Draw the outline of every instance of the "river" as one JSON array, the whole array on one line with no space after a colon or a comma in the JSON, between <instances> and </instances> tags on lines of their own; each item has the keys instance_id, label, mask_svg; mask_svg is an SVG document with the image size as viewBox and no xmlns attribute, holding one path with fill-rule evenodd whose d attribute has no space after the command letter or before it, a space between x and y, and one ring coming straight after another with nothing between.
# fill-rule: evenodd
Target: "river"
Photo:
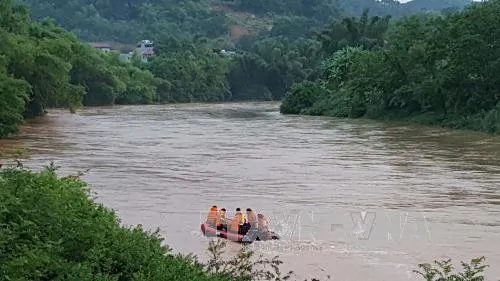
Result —
<instances>
[{"instance_id":1,"label":"river","mask_svg":"<svg viewBox=\"0 0 500 281\"><path fill-rule=\"evenodd\" d=\"M235 208L252 208L269 216L271 225L284 236L282 241L255 243L252 247L258 253L281 256L285 269L293 269L298 277L331 276L333 280L420 280L412 271L420 263L451 257L456 263L485 255L490 266L486 280L498 280L500 271L500 138L476 133L368 121L305 116L284 116L279 114L277 103L228 103L149 106L121 106L85 109L73 114L57 111L23 126L18 137L0 143L3 147L15 145L26 147L31 153L24 165L37 170L52 161L59 166L61 175L90 169L83 177L92 187L99 201L116 210L123 223L129 225L141 224L148 229L160 228L169 246L183 253L193 252L203 257L208 241L200 235L200 222L204 220L209 207L214 204L227 209L232 214ZM233 243L228 250L235 251L241 246Z\"/></svg>"}]
</instances>

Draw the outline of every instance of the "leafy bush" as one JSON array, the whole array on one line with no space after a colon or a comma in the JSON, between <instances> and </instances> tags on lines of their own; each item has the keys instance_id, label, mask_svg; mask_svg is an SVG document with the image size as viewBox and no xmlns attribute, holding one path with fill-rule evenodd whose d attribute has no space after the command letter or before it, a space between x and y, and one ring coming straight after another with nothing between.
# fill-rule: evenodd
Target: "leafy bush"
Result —
<instances>
[{"instance_id":1,"label":"leafy bush","mask_svg":"<svg viewBox=\"0 0 500 281\"><path fill-rule=\"evenodd\" d=\"M304 114L306 110L314 105L324 94L326 90L320 83L308 81L301 82L303 83L294 84L292 88L290 93L286 95L280 106L280 112L286 114Z\"/></svg>"},{"instance_id":2,"label":"leafy bush","mask_svg":"<svg viewBox=\"0 0 500 281\"><path fill-rule=\"evenodd\" d=\"M89 199L87 185L74 176L58 178L52 166L41 172L37 173L22 169L7 169L0 171L0 274L7 280L173 280L185 281L190 280L226 280L209 275L201 265L195 263L187 257L172 255L168 246L164 246L158 232L146 232L139 228L121 227L114 212Z\"/></svg>"},{"instance_id":3,"label":"leafy bush","mask_svg":"<svg viewBox=\"0 0 500 281\"><path fill-rule=\"evenodd\" d=\"M488 266L483 264L485 257L478 258L472 259L470 263L461 262L464 272L452 273L453 267L451 263L451 259L440 261L435 261L436 268L430 264L426 263L418 265L422 271L414 270L414 272L422 276L425 281L483 281L485 277L481 275Z\"/></svg>"}]
</instances>

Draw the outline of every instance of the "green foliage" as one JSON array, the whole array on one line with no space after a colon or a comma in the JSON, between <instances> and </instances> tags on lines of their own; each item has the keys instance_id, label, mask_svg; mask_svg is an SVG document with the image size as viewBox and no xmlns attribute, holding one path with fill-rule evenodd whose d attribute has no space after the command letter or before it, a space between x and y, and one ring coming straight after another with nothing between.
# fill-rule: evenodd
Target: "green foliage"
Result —
<instances>
[{"instance_id":1,"label":"green foliage","mask_svg":"<svg viewBox=\"0 0 500 281\"><path fill-rule=\"evenodd\" d=\"M114 0L108 1L100 0L86 1L82 0L62 1L17 0L21 3L26 4L30 7L32 16L37 20L50 17L85 41L112 41L126 43L134 43L145 38L161 41L166 37L201 34L210 38L225 37L234 25L249 29L251 33L270 33L274 36L287 34L296 38L303 36L312 28L318 28L340 17L360 14L364 9L369 8L374 15L383 16L389 14L395 17L405 16L426 11L438 12L444 9L460 9L471 2L467 0L455 0L441 1L415 0L404 4L390 0L379 1L367 0L343 0L333 1L327 0L293 1L275 0L210 0L206 1L186 0L182 1L168 0L143 0L125 1ZM255 26L268 26L272 27L271 31ZM283 23L292 23L288 27Z\"/></svg>"},{"instance_id":2,"label":"green foliage","mask_svg":"<svg viewBox=\"0 0 500 281\"><path fill-rule=\"evenodd\" d=\"M461 262L464 272L452 273L453 267L451 263L451 259L446 260L442 261L435 261L436 267L434 267L430 264L427 263L418 265L421 271L417 270L413 270L426 281L483 281L485 276L481 275L488 266L483 264L485 257L479 257L481 258L472 259L470 263Z\"/></svg>"},{"instance_id":3,"label":"green foliage","mask_svg":"<svg viewBox=\"0 0 500 281\"><path fill-rule=\"evenodd\" d=\"M373 49L381 47L385 45L385 36L389 26L390 15L382 18L377 16L369 17L369 10L365 9L359 18L351 17L335 21L317 35L317 39L321 42L323 51L326 56L331 55L337 51L348 46L357 46L369 49Z\"/></svg>"},{"instance_id":4,"label":"green foliage","mask_svg":"<svg viewBox=\"0 0 500 281\"><path fill-rule=\"evenodd\" d=\"M115 103L118 104L151 104L157 101L157 86L162 83L161 79L156 78L150 71L144 70L138 67L134 66L134 64L120 61L118 53L112 53L106 57L106 63L109 67L112 73L114 73L119 84L117 88Z\"/></svg>"},{"instance_id":5,"label":"green foliage","mask_svg":"<svg viewBox=\"0 0 500 281\"><path fill-rule=\"evenodd\" d=\"M145 67L149 70L157 77L162 79L163 86L159 87L158 94L162 102L212 102L225 101L231 98L227 77L228 69L228 59L219 54L213 52L207 39L202 37L195 37L195 38L179 40L173 39L165 44L159 46L159 54Z\"/></svg>"},{"instance_id":6,"label":"green foliage","mask_svg":"<svg viewBox=\"0 0 500 281\"><path fill-rule=\"evenodd\" d=\"M0 256L0 271L6 280L137 280L224 280L209 276L203 268L187 258L172 255L168 247L162 245L162 240L157 232L145 232L140 228L121 227L114 212L90 200L86 184L74 176L58 178L54 169L50 167L41 172L37 173L22 169L8 169L0 171Z\"/></svg>"},{"instance_id":7,"label":"green foliage","mask_svg":"<svg viewBox=\"0 0 500 281\"><path fill-rule=\"evenodd\" d=\"M257 14L273 13L274 14L285 15L289 14L301 17L312 18L314 17L321 22L332 20L332 17L339 15L340 10L337 4L333 1L314 0L305 2L306 1L294 0L287 1L277 0L239 0L235 6L238 9Z\"/></svg>"},{"instance_id":8,"label":"green foliage","mask_svg":"<svg viewBox=\"0 0 500 281\"><path fill-rule=\"evenodd\" d=\"M218 11L213 11L210 2L204 1L147 0L121 1L117 0L107 1L85 1L81 0L65 1L47 1L21 0L20 2L29 6L35 19L41 19L47 17L55 18L58 23L74 33L83 40L90 41L113 41L133 43L144 38L160 38L164 36L199 33L208 36L219 36L227 32L227 18Z\"/></svg>"},{"instance_id":9,"label":"green foliage","mask_svg":"<svg viewBox=\"0 0 500 281\"><path fill-rule=\"evenodd\" d=\"M369 8L373 15L380 16L390 15L396 18L400 18L421 13L438 13L443 11L447 12L460 10L472 3L472 0L443 0L439 1L427 0L414 0L403 3L393 0L372 1L366 0L339 0L340 7L347 13L351 15L356 15L360 13L365 9Z\"/></svg>"},{"instance_id":10,"label":"green foliage","mask_svg":"<svg viewBox=\"0 0 500 281\"><path fill-rule=\"evenodd\" d=\"M228 260L222 258L227 243L225 239L216 238L215 240L211 240L208 247L209 259L204 266L205 270L209 273L216 276L236 281L252 281L256 280L281 281L289 280L293 276L294 272L290 271L284 274L280 271L280 265L284 263L276 256L270 259L264 258L262 254L255 258L255 253L247 247L243 247L239 252Z\"/></svg>"},{"instance_id":11,"label":"green foliage","mask_svg":"<svg viewBox=\"0 0 500 281\"><path fill-rule=\"evenodd\" d=\"M270 38L255 42L250 46L248 51L234 57L232 61L229 77L229 81L233 98L238 99L257 99L278 100L282 99L293 83L303 81L312 71L319 58L320 45L317 41L306 39L299 39L292 41L282 37Z\"/></svg>"},{"instance_id":12,"label":"green foliage","mask_svg":"<svg viewBox=\"0 0 500 281\"><path fill-rule=\"evenodd\" d=\"M46 107L58 107L74 109L83 105L111 105L117 103L150 104L157 100L156 88L166 83L154 77L152 73L135 64L121 62L116 53L104 54L90 46L82 43L72 34L55 25L51 20L47 19L40 22L31 22L27 16L27 11L23 7L13 6L10 0L0 0L1 8L0 19L0 70L0 138L17 132L17 128L26 118L44 115Z\"/></svg>"},{"instance_id":13,"label":"green foliage","mask_svg":"<svg viewBox=\"0 0 500 281\"><path fill-rule=\"evenodd\" d=\"M10 134L17 132L17 126L23 123L23 113L28 102L30 86L26 81L13 78L5 72L5 70L0 68L0 137L6 137Z\"/></svg>"},{"instance_id":14,"label":"green foliage","mask_svg":"<svg viewBox=\"0 0 500 281\"><path fill-rule=\"evenodd\" d=\"M327 90L323 85L318 82L305 81L300 83L299 83L292 86L291 93L287 95L280 106L280 112L286 114L304 114L306 110L314 106L317 101L322 99L325 94Z\"/></svg>"},{"instance_id":15,"label":"green foliage","mask_svg":"<svg viewBox=\"0 0 500 281\"><path fill-rule=\"evenodd\" d=\"M327 94L308 95L310 101L301 103L300 107L286 108L297 95L302 96L308 90L294 91L283 101L282 112L347 117L391 118L404 119L425 124L438 125L454 128L478 130L491 133L499 133L499 109L500 97L498 93L499 77L494 74L500 72L500 46L498 42L500 17L500 1L492 0L487 2L475 4L463 11L440 16L418 17L410 17L396 22L393 29L388 30L388 23L375 17L368 19L365 13L358 20L342 21L340 26L345 25L349 39L336 38L327 34L340 35L334 31L339 25L333 25L319 36L325 54L334 53L318 66L314 80L323 85ZM310 92L318 92L316 84L312 83ZM372 33L365 30L377 30Z\"/></svg>"}]
</instances>

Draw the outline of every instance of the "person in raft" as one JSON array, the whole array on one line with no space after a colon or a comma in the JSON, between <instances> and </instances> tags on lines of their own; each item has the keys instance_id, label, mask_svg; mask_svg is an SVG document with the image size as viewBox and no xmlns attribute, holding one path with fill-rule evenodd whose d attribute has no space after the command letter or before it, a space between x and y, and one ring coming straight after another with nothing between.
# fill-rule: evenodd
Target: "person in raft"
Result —
<instances>
[{"instance_id":1,"label":"person in raft","mask_svg":"<svg viewBox=\"0 0 500 281\"><path fill-rule=\"evenodd\" d=\"M211 207L208 214L206 222L207 226L214 228L218 230L222 230L221 215L216 205L215 205Z\"/></svg>"},{"instance_id":2,"label":"person in raft","mask_svg":"<svg viewBox=\"0 0 500 281\"><path fill-rule=\"evenodd\" d=\"M268 221L266 217L262 214L258 214L257 217L258 225L258 229L260 232L269 233L270 233L270 231L268 225Z\"/></svg>"},{"instance_id":3,"label":"person in raft","mask_svg":"<svg viewBox=\"0 0 500 281\"><path fill-rule=\"evenodd\" d=\"M234 217L233 218L230 223L229 231L235 234L238 233L236 234L244 235L244 225L246 222L246 218L244 214L242 213L240 208L236 208L236 212Z\"/></svg>"},{"instance_id":4,"label":"person in raft","mask_svg":"<svg viewBox=\"0 0 500 281\"><path fill-rule=\"evenodd\" d=\"M257 239L257 238L262 241L268 240L271 239L271 232L268 226L268 222L266 218L263 214L258 214L256 217L256 222L254 222L251 226L251 227L247 233L247 238L249 241L253 241Z\"/></svg>"},{"instance_id":5,"label":"person in raft","mask_svg":"<svg viewBox=\"0 0 500 281\"><path fill-rule=\"evenodd\" d=\"M245 234L251 229L256 229L257 227L257 217L255 213L252 209L248 208L246 210L246 220L242 227L242 233Z\"/></svg>"},{"instance_id":6,"label":"person in raft","mask_svg":"<svg viewBox=\"0 0 500 281\"><path fill-rule=\"evenodd\" d=\"M226 210L227 209L223 208L219 211L220 216L221 230L227 231L227 225L228 221L226 217Z\"/></svg>"},{"instance_id":7,"label":"person in raft","mask_svg":"<svg viewBox=\"0 0 500 281\"><path fill-rule=\"evenodd\" d=\"M232 220L226 219L226 209L224 208L218 210L217 206L215 205L210 208L207 218L206 224L211 227L220 230L228 231L235 234L246 235L251 230L250 236L254 237L258 236L262 240L267 240L269 234L268 223L266 218L261 214L256 215L252 209L248 208L246 210L246 217L240 208L236 208L236 213Z\"/></svg>"}]
</instances>

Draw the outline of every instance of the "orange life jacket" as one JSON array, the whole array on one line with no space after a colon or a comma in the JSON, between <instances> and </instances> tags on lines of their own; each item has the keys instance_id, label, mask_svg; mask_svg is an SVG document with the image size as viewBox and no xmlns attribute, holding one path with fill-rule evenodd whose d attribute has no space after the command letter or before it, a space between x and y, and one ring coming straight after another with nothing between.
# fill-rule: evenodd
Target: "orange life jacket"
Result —
<instances>
[{"instance_id":1,"label":"orange life jacket","mask_svg":"<svg viewBox=\"0 0 500 281\"><path fill-rule=\"evenodd\" d=\"M214 226L220 225L220 215L217 209L218 208L211 208L208 214L207 218L206 223L210 225L216 225Z\"/></svg>"},{"instance_id":2,"label":"orange life jacket","mask_svg":"<svg viewBox=\"0 0 500 281\"><path fill-rule=\"evenodd\" d=\"M230 227L231 231L235 232L236 234L239 230L242 217L242 214L239 212L238 211L235 215L235 216L231 222Z\"/></svg>"}]
</instances>

